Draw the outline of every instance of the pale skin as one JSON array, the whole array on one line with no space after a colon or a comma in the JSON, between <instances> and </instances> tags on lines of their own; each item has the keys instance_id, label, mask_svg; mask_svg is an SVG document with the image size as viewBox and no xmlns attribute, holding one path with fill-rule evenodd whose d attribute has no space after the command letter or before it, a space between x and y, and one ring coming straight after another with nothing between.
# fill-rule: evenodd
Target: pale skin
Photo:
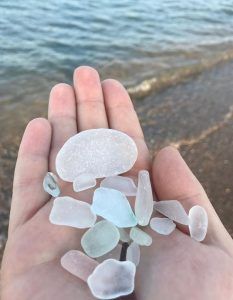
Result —
<instances>
[{"instance_id":1,"label":"pale skin","mask_svg":"<svg viewBox=\"0 0 233 300\"><path fill-rule=\"evenodd\" d=\"M93 298L85 283L67 272L60 266L60 257L70 249L80 249L80 239L83 231L76 229L50 224L48 218L52 205L53 200L43 191L42 184L43 178L47 171L56 172L54 163L57 152L68 138L80 131L92 128L112 128L123 131L132 137L137 144L139 152L138 160L129 175L135 176L139 170L146 169L150 170L154 190L159 200L178 199L187 211L194 205L199 204L206 209L209 219L209 226L206 238L203 243L198 243L190 238L186 227L178 225L176 230L169 236L163 236L150 231L153 238L152 246L142 248L141 262L137 270L135 294L127 299L148 300L180 300L184 299L207 300L233 299L233 241L219 219L202 187L190 170L176 149L169 147L162 149L151 163L148 151L138 119L131 101L124 87L117 81L108 79L101 82L97 71L89 67L80 67L75 70L73 87L63 83L55 86L50 93L48 119L39 118L31 121L26 128L19 150L14 180L8 239L2 264L1 277L1 286L2 300L78 300L88 300ZM63 195L72 195L71 184L62 184ZM89 198L85 193L80 196L83 200Z\"/></svg>"}]
</instances>

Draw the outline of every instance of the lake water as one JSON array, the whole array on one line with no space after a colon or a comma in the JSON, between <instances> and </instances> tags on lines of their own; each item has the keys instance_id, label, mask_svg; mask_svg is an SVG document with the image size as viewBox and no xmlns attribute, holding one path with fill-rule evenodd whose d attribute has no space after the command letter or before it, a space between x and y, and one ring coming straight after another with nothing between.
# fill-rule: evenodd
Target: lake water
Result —
<instances>
[{"instance_id":1,"label":"lake water","mask_svg":"<svg viewBox=\"0 0 233 300\"><path fill-rule=\"evenodd\" d=\"M165 84L169 84L181 78L197 73L221 60L226 60L233 57L233 0L188 0L171 1L135 0L113 1L105 0L94 1L60 0L39 1L35 0L0 0L0 99L2 103L7 101L11 102L47 98L50 87L57 82L71 82L73 69L77 66L87 64L98 68L103 78L107 76L117 78L127 85L132 93L139 94Z\"/></svg>"}]
</instances>

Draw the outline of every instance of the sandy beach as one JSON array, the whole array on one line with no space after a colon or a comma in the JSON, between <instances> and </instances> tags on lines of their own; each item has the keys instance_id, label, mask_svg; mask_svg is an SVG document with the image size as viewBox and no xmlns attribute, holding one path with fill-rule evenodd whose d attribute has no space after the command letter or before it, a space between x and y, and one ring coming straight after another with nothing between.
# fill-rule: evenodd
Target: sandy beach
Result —
<instances>
[{"instance_id":1,"label":"sandy beach","mask_svg":"<svg viewBox=\"0 0 233 300\"><path fill-rule=\"evenodd\" d=\"M232 135L233 129L233 87L232 83L233 73L233 61L219 64L195 77L190 77L187 81L141 98L134 101L144 132L152 154L156 153L160 148L166 145L173 145L179 149L190 167L204 186L212 202L220 217L233 237L233 224L232 220L233 208L232 200L233 192L232 176L233 172L233 161L232 157L233 141ZM33 102L27 101L16 103L1 103L0 126L0 222L1 229L0 242L0 251L2 256L7 234L8 221L11 197L13 173L19 145L24 128L30 119L40 116L47 116L47 100L38 100Z\"/></svg>"}]
</instances>

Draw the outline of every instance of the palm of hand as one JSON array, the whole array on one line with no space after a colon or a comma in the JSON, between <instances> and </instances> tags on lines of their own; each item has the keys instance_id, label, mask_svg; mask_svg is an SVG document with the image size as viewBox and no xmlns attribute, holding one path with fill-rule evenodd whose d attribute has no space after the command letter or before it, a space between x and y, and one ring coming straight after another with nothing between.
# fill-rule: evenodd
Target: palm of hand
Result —
<instances>
[{"instance_id":1,"label":"palm of hand","mask_svg":"<svg viewBox=\"0 0 233 300\"><path fill-rule=\"evenodd\" d=\"M185 233L186 228L180 227L169 237L164 237L152 232L153 242L152 247L143 247L141 261L137 271L135 295L139 299L193 299L231 299L233 292L233 259L233 244L231 239L216 215L205 193L176 150L167 147L158 154L152 166L150 164L149 155L137 117L127 93L119 83L113 80L107 80L101 83L96 71L87 67L80 67L74 74L74 89L64 84L57 85L51 92L49 107L49 121L42 119L33 120L26 129L21 145L15 173L13 196L9 232L9 238L4 255L2 271L2 300L53 299L61 300L86 299L93 299L85 283L71 275L60 266L60 257L70 249L80 249L80 239L83 231L61 226L55 226L49 223L48 217L53 203L42 190L42 180L48 169L54 171L54 163L57 152L67 139L79 131L92 128L107 127L113 128L123 131L134 138L139 150L139 158L130 174L135 175L141 169L151 169L154 182L154 187L159 199L179 199L187 210L193 205L199 204L205 207L209 216L209 230L204 244L200 244L190 239ZM64 195L72 195L72 190L70 184L63 184L62 189ZM91 199L87 193L83 193L78 196L82 200ZM135 299L134 294L128 298Z\"/></svg>"}]
</instances>

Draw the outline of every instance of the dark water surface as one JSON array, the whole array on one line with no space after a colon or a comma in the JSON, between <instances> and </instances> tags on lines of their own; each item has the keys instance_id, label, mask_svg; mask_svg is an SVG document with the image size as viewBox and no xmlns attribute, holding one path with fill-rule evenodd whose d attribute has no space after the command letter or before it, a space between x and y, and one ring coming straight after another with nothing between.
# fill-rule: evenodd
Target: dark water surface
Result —
<instances>
[{"instance_id":1,"label":"dark water surface","mask_svg":"<svg viewBox=\"0 0 233 300\"><path fill-rule=\"evenodd\" d=\"M201 71L219 61L233 57L233 0L211 0L207 1L201 0L180 1L166 0L162 1L146 0L134 0L117 1L102 0L98 1L54 0L47 1L27 0L0 0L0 101L22 101L26 99L46 99L52 84L62 81L70 82L72 78L72 71L76 66L86 64L98 67L103 77L111 76L119 79L131 87L130 91L137 96L163 85L168 86L173 82Z\"/></svg>"}]
</instances>

